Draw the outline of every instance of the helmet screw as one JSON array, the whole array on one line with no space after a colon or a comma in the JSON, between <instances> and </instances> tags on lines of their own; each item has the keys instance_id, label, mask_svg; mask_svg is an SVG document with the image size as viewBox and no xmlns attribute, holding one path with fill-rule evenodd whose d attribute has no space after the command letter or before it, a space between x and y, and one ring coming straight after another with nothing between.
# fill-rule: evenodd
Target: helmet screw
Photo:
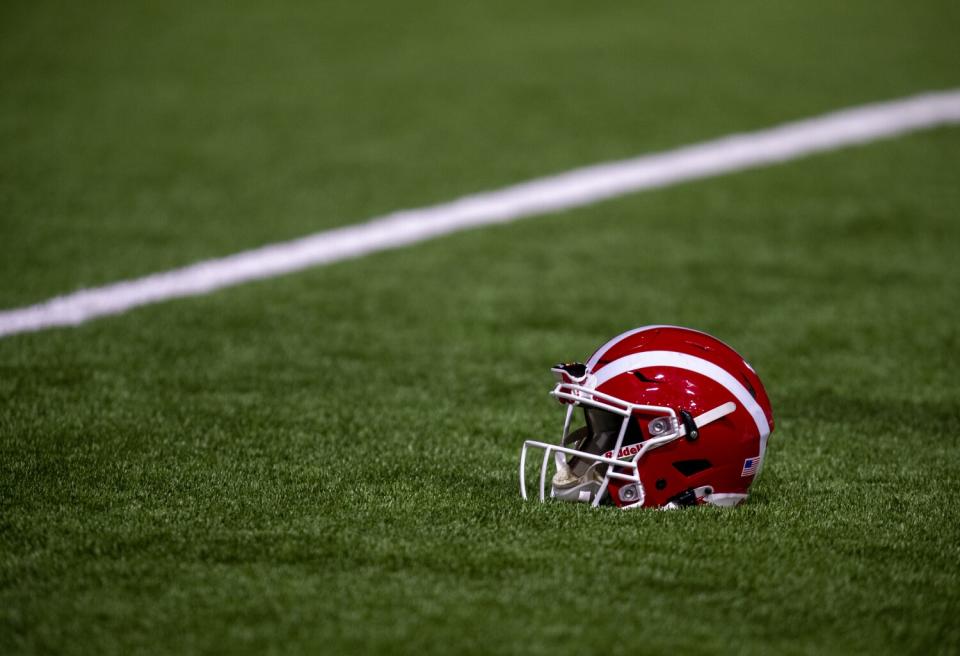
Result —
<instances>
[{"instance_id":1,"label":"helmet screw","mask_svg":"<svg viewBox=\"0 0 960 656\"><path fill-rule=\"evenodd\" d=\"M666 480L661 478L656 481L655 486L657 490L662 490L666 487L667 483L667 481Z\"/></svg>"}]
</instances>

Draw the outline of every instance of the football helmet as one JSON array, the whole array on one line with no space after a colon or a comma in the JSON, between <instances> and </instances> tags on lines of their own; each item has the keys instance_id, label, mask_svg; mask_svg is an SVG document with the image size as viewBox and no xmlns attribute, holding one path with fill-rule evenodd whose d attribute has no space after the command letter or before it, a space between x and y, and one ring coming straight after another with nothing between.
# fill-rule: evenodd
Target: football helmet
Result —
<instances>
[{"instance_id":1,"label":"football helmet","mask_svg":"<svg viewBox=\"0 0 960 656\"><path fill-rule=\"evenodd\" d=\"M585 363L558 364L552 370L558 382L550 394L567 408L560 443L526 440L520 454L520 485L522 498L527 499L525 473L528 450L544 449L539 475L539 499L544 501L549 463L553 454L554 472L550 485L550 497L599 505L604 502L625 509L646 507L669 508L702 504L733 506L743 501L763 466L768 438L773 428L772 407L757 373L737 352L719 340L703 332L675 326L646 326L622 333L599 348ZM583 427L572 428L582 409Z\"/></svg>"}]
</instances>

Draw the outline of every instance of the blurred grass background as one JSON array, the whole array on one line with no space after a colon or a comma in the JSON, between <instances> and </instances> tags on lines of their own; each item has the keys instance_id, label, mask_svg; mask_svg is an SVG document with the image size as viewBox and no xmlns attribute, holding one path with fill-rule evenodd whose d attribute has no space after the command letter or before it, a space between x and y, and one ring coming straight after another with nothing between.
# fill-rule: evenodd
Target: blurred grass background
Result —
<instances>
[{"instance_id":1,"label":"blurred grass background","mask_svg":"<svg viewBox=\"0 0 960 656\"><path fill-rule=\"evenodd\" d=\"M399 208L414 207L596 161L625 157L848 106L957 84L959 7L956 2L870 2L634 4L559 2L507 3L201 2L99 2L6 2L0 9L0 277L0 307L20 305L82 286L96 285L376 216Z\"/></svg>"},{"instance_id":2,"label":"blurred grass background","mask_svg":"<svg viewBox=\"0 0 960 656\"><path fill-rule=\"evenodd\" d=\"M0 653L594 653L957 653L960 513L953 501L960 448L958 267L960 130L943 129L780 166L630 197L559 215L454 236L418 246L60 330L0 340ZM0 304L4 307L492 187L590 162L646 152L861 103L959 84L956 3L660 4L490 4L38 3L0 6ZM517 496L515 466L521 440L558 434L561 412L546 395L553 361L580 358L623 328L661 322L695 326L732 343L757 367L771 394L777 421L763 478L742 509L627 514L560 504L523 504Z\"/></svg>"}]
</instances>

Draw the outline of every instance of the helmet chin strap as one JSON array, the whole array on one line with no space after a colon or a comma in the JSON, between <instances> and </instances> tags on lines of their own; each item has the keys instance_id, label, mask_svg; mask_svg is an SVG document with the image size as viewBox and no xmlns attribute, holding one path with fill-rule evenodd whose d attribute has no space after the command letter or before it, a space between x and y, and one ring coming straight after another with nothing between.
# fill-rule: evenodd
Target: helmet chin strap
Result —
<instances>
[{"instance_id":1,"label":"helmet chin strap","mask_svg":"<svg viewBox=\"0 0 960 656\"><path fill-rule=\"evenodd\" d=\"M556 471L552 483L551 496L565 500L597 504L598 496L606 493L608 478L600 476L596 469L597 462L592 465L580 476L575 475L562 452L554 452ZM737 403L727 402L693 418L693 423L697 430L735 411ZM649 445L653 448L687 435L687 427L681 423L674 438L660 443ZM642 488L638 492L638 500L641 504L644 497ZM592 454L583 452L580 456L591 460ZM639 459L648 449L642 449L635 458ZM571 441L572 433L564 442L564 446ZM639 504L634 504L627 507L634 507ZM638 481L636 485L643 486Z\"/></svg>"}]
</instances>

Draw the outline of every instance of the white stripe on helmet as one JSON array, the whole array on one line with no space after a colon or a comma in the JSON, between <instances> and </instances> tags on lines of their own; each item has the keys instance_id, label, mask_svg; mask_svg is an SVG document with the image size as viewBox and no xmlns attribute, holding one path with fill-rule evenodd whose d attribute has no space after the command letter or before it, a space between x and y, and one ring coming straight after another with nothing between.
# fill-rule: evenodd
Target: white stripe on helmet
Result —
<instances>
[{"instance_id":1,"label":"white stripe on helmet","mask_svg":"<svg viewBox=\"0 0 960 656\"><path fill-rule=\"evenodd\" d=\"M593 368L606 352L610 348L620 341L633 335L650 330L660 328L674 328L678 326L664 325L649 325L623 332L610 340L596 350L586 364L588 373Z\"/></svg>"},{"instance_id":2,"label":"white stripe on helmet","mask_svg":"<svg viewBox=\"0 0 960 656\"><path fill-rule=\"evenodd\" d=\"M763 410L741 382L720 366L701 358L687 354L673 351L649 351L624 356L604 366L588 379L587 385L595 389L611 379L624 373L647 367L673 367L695 372L712 380L727 389L750 414L758 430L760 438L760 456L762 464L770 428ZM634 332L639 332L653 327L647 327Z\"/></svg>"}]
</instances>

